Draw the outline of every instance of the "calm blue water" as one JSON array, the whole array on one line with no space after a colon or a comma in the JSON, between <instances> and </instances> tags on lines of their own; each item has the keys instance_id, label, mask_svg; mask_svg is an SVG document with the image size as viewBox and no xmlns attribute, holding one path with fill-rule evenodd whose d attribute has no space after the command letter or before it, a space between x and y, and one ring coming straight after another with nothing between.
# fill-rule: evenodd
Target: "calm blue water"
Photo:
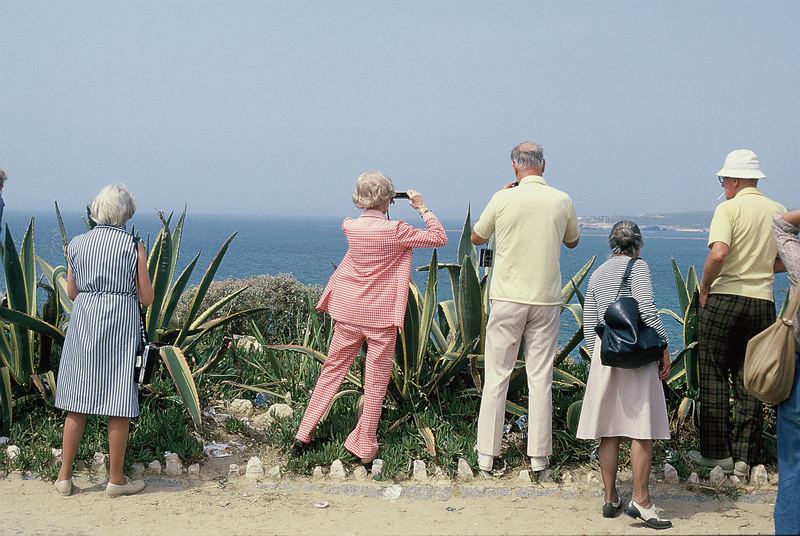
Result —
<instances>
[{"instance_id":1,"label":"calm blue water","mask_svg":"<svg viewBox=\"0 0 800 536\"><path fill-rule=\"evenodd\" d=\"M324 285L346 250L346 243L340 227L341 218L291 218L193 215L188 213L180 258L181 268L199 251L203 252L193 277L193 282L198 282L209 262L227 236L238 231L221 265L217 278L238 278L261 274L291 273L302 283ZM661 308L679 309L670 259L674 256L685 275L689 265L695 265L700 273L707 250L704 233L654 231L645 233L645 244L642 254L651 267L657 305ZM35 230L37 253L51 263L62 264L61 241L53 211L30 213L7 211L3 217L18 244L31 217L36 217ZM572 275L593 255L597 255L596 267L608 257L607 234L599 230L585 230L575 251L564 248L562 256L562 273L565 279ZM439 262L456 262L455 253L463 222L459 220L443 220L448 233L450 243L439 251ZM149 232L153 238L160 227L156 215L137 214L132 221L144 237ZM64 213L64 222L70 237L86 231L80 213ZM663 317L674 348L681 346L679 325L669 317ZM562 317L562 343L574 331L575 325L570 314L566 312ZM445 272L440 272L439 300L450 298L450 284ZM429 263L432 250L415 250L414 267ZM780 301L788 285L785 276L781 274L776 281L776 294ZM424 288L426 274L414 272L414 279ZM417 217L409 223L422 224Z\"/></svg>"}]
</instances>

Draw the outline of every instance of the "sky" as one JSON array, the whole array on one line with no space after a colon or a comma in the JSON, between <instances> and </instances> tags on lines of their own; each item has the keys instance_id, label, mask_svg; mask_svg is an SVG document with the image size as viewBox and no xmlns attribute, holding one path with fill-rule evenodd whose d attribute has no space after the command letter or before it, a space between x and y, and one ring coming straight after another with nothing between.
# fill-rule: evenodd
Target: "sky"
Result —
<instances>
[{"instance_id":1,"label":"sky","mask_svg":"<svg viewBox=\"0 0 800 536\"><path fill-rule=\"evenodd\" d=\"M186 202L190 213L328 216L352 214L351 192L358 174L374 168L391 176L397 189L421 190L429 206L442 217L461 218L470 204L478 212L501 185L513 179L509 156L512 146L528 139L544 145L547 182L571 195L579 216L713 210L721 190L715 175L729 150L749 147L758 153L765 175L763 191L791 208L800 205L797 186L800 149L800 2L792 1L415 2L69 1L0 1L0 165L10 176L3 194L8 210L47 210L56 199L64 210L81 210L103 185L120 180L130 185L141 210L179 210Z\"/></svg>"}]
</instances>

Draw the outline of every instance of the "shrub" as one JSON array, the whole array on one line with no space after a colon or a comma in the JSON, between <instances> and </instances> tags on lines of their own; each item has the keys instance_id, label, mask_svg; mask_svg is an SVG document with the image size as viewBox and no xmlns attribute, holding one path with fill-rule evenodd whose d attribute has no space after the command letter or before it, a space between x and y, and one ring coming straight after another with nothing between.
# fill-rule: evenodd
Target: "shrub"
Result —
<instances>
[{"instance_id":1,"label":"shrub","mask_svg":"<svg viewBox=\"0 0 800 536\"><path fill-rule=\"evenodd\" d=\"M254 321L263 334L273 340L285 342L294 341L302 332L309 314L321 294L322 288L318 286L310 286L300 283L290 274L279 274L275 275L261 275L243 279L229 279L212 282L202 305L203 310L232 292L245 286L249 287L228 305L218 312L215 317L223 316L234 311L264 306L265 311L247 317L234 320L227 326L230 332L238 334L250 334L252 330L250 322ZM180 323L185 316L194 293L191 289L183 294L176 312L176 317Z\"/></svg>"}]
</instances>

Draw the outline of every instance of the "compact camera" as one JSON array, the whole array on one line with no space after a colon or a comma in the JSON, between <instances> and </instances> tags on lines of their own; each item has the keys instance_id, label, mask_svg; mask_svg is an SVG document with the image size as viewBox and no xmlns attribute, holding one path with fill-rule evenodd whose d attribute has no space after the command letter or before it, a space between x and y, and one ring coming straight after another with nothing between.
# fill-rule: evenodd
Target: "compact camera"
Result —
<instances>
[{"instance_id":1,"label":"compact camera","mask_svg":"<svg viewBox=\"0 0 800 536\"><path fill-rule=\"evenodd\" d=\"M494 251L488 248L484 248L480 250L479 259L479 266L482 267L488 268L493 266L493 259Z\"/></svg>"}]
</instances>

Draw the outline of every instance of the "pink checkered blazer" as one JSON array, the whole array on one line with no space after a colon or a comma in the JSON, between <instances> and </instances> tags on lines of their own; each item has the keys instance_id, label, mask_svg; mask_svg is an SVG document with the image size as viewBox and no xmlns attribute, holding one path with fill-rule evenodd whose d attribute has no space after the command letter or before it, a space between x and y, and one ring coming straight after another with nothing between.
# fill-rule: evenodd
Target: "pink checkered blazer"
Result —
<instances>
[{"instance_id":1,"label":"pink checkered blazer","mask_svg":"<svg viewBox=\"0 0 800 536\"><path fill-rule=\"evenodd\" d=\"M422 216L428 230L418 229L400 220L387 220L382 212L375 210L365 210L359 218L346 218L341 226L348 241L348 250L329 281L316 307L318 311L327 311L334 320L367 327L385 327L396 326L402 329L407 302L413 247L441 247L447 243L447 236L441 222L429 211Z\"/></svg>"}]
</instances>

